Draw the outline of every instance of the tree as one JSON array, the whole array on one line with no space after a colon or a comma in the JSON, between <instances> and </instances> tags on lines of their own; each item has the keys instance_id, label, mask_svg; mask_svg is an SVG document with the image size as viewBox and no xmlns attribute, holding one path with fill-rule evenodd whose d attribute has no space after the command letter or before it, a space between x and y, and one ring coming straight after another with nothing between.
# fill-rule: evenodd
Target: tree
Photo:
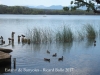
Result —
<instances>
[{"instance_id":1,"label":"tree","mask_svg":"<svg viewBox=\"0 0 100 75\"><path fill-rule=\"evenodd\" d=\"M70 4L71 4L71 7L63 7L64 10L67 11L69 11L65 9L68 9L69 8L69 10L76 10L78 8L84 6L88 9L85 10L89 12L91 10L93 10L94 13L100 13L100 0L72 0Z\"/></svg>"}]
</instances>

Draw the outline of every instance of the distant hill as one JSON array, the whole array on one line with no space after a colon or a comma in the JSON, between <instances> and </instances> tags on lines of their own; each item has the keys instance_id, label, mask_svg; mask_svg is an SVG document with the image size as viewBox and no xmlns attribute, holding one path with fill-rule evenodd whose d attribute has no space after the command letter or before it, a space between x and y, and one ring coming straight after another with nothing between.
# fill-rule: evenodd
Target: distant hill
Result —
<instances>
[{"instance_id":1,"label":"distant hill","mask_svg":"<svg viewBox=\"0 0 100 75\"><path fill-rule=\"evenodd\" d=\"M26 6L30 8L43 9L52 9L63 10L63 7L65 6L59 5L53 5L48 7L43 5L38 5L40 6ZM81 7L78 9L85 10L86 10L86 7L84 6L82 7ZM70 7L70 6L69 5L69 7Z\"/></svg>"},{"instance_id":2,"label":"distant hill","mask_svg":"<svg viewBox=\"0 0 100 75\"><path fill-rule=\"evenodd\" d=\"M38 6L28 6L26 7L32 8L45 9L53 9L62 10L63 8L63 6L59 5L53 5L48 7L46 6L40 5Z\"/></svg>"},{"instance_id":3,"label":"distant hill","mask_svg":"<svg viewBox=\"0 0 100 75\"><path fill-rule=\"evenodd\" d=\"M45 8L45 6L37 6L37 8L32 6L31 7L27 7L27 6L7 6L7 5L0 5L0 14L27 14L28 15L28 14L32 14L32 15L94 15L94 13L91 11L90 12L87 12L83 10L69 11L68 12L62 10L57 10L57 9L62 9L62 8L59 8L59 7L61 7L61 6L58 6L58 8L57 8L57 6L50 6L50 7L47 7ZM39 8L39 9L36 9ZM45 9L44 8L45 8ZM56 10L55 10L56 9Z\"/></svg>"}]
</instances>

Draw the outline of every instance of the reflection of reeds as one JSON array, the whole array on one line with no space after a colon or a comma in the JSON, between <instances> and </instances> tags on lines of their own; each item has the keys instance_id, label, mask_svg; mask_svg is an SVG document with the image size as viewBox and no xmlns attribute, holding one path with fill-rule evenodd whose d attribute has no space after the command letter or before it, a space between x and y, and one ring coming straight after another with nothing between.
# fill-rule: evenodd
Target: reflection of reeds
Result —
<instances>
[{"instance_id":1,"label":"reflection of reeds","mask_svg":"<svg viewBox=\"0 0 100 75\"><path fill-rule=\"evenodd\" d=\"M85 26L86 32L87 34L86 35L88 39L95 39L96 37L96 31L92 25L89 24Z\"/></svg>"},{"instance_id":2,"label":"reflection of reeds","mask_svg":"<svg viewBox=\"0 0 100 75\"><path fill-rule=\"evenodd\" d=\"M72 42L73 40L73 34L70 28L64 26L64 27L62 31L58 31L56 35L56 41L63 42L64 43L68 42Z\"/></svg>"}]
</instances>

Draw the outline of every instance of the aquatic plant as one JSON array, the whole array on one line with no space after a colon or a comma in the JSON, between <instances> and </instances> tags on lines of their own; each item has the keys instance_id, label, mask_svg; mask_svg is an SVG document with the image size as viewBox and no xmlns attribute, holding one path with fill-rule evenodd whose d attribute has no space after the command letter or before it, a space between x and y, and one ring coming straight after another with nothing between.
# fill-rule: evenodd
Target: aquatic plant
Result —
<instances>
[{"instance_id":1,"label":"aquatic plant","mask_svg":"<svg viewBox=\"0 0 100 75\"><path fill-rule=\"evenodd\" d=\"M51 43L53 39L52 36L53 38L51 30L47 29L49 30L45 29L43 30L41 30L41 35L42 43Z\"/></svg>"},{"instance_id":2,"label":"aquatic plant","mask_svg":"<svg viewBox=\"0 0 100 75\"><path fill-rule=\"evenodd\" d=\"M61 30L60 32L59 30L56 34L56 42L59 42L57 41L61 42L62 40Z\"/></svg>"},{"instance_id":3,"label":"aquatic plant","mask_svg":"<svg viewBox=\"0 0 100 75\"><path fill-rule=\"evenodd\" d=\"M40 43L38 44L43 43L51 43L53 41L54 43L56 39L56 42L64 43L68 43L73 42L73 40L77 39L77 40L81 41L85 39L86 37L88 40L92 40L90 39L94 40L95 40L95 39L97 35L97 33L95 29L92 25L89 24L85 25L84 30L85 31L78 31L75 33L74 31L75 35L73 35L73 33L71 29L72 28L67 27L69 26L64 26L62 29L58 30L56 30L55 34L53 30L52 32L52 30L48 28L46 29L42 29L38 28L28 29L27 34L27 38L30 39L31 43Z\"/></svg>"},{"instance_id":4,"label":"aquatic plant","mask_svg":"<svg viewBox=\"0 0 100 75\"><path fill-rule=\"evenodd\" d=\"M41 33L40 29L34 28L33 31L33 38L32 36L33 40L33 43L41 43Z\"/></svg>"},{"instance_id":5,"label":"aquatic plant","mask_svg":"<svg viewBox=\"0 0 100 75\"><path fill-rule=\"evenodd\" d=\"M85 24L86 36L88 39L95 39L97 35L97 33L95 29L92 25L88 24L86 26Z\"/></svg>"},{"instance_id":6,"label":"aquatic plant","mask_svg":"<svg viewBox=\"0 0 100 75\"><path fill-rule=\"evenodd\" d=\"M72 42L73 40L73 34L70 28L68 27L66 27L64 26L62 31L58 31L56 35L56 41L63 42L64 43L68 42Z\"/></svg>"},{"instance_id":7,"label":"aquatic plant","mask_svg":"<svg viewBox=\"0 0 100 75\"><path fill-rule=\"evenodd\" d=\"M30 30L29 28L26 35L27 35L27 38L30 38L31 43L39 43L37 44L44 43L48 43L52 42L52 35L50 30L46 30L45 28L45 30L38 28L34 28Z\"/></svg>"}]
</instances>

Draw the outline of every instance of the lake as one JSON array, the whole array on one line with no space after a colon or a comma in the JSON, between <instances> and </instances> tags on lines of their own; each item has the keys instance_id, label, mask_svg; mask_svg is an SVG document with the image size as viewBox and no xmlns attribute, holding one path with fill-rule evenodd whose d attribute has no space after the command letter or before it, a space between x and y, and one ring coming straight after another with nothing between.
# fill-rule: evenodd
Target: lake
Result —
<instances>
[{"instance_id":1,"label":"lake","mask_svg":"<svg viewBox=\"0 0 100 75\"><path fill-rule=\"evenodd\" d=\"M0 71L0 75L41 75L100 75L100 58L99 60L100 54L100 39L99 35L100 27L100 16L98 15L0 15L0 36L3 36L5 41L5 43L4 45L0 45L0 48L9 48L13 50L12 54L11 52L12 58L11 71L7 73L3 73ZM63 30L61 29L65 26L68 26L72 31L75 34L73 35L77 35L76 31L84 31L84 26L87 24L92 24L93 26L96 30L98 34L98 36L96 39L96 46L94 46L91 42L86 40L80 41L74 40L73 42L69 43L58 43L54 42L50 43L34 44L25 44L23 45L22 43L18 44L17 37L18 35L22 35L22 34L26 35L28 29L37 28L51 30L53 35L57 30ZM9 44L8 38L11 37L11 32L14 31L15 33L14 37L15 41L14 42L14 46L10 45L8 46L4 46ZM16 58L16 68L14 71L13 64L13 58ZM51 62L45 61L44 62L44 58L49 58ZM58 61L58 58L62 57L63 55L63 61ZM52 56L54 53L58 53L56 57L52 57ZM50 52L50 54L47 53L47 50L51 51Z\"/></svg>"}]
</instances>

